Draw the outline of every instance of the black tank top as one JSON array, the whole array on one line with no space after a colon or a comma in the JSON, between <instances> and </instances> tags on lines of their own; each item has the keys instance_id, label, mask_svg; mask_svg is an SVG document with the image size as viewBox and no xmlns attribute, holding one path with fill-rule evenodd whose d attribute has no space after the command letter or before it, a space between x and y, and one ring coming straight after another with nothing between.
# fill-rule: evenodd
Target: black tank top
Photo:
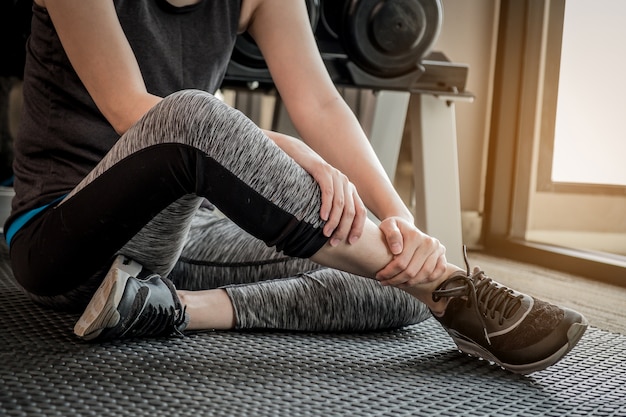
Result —
<instances>
[{"instance_id":1,"label":"black tank top","mask_svg":"<svg viewBox=\"0 0 626 417\"><path fill-rule=\"evenodd\" d=\"M70 64L46 10L35 5L33 9L32 33L27 45L27 56L24 80L24 106L21 128L15 144L14 170L16 195L13 201L13 210L7 226L19 215L49 203L71 191L102 158L120 137L99 111ZM115 0L115 6L122 26L137 59L149 92L159 96L165 96L181 89L194 88L214 93L220 85L226 70L236 37L240 12L240 0L203 0L196 5L177 8L163 0Z\"/></svg>"}]
</instances>

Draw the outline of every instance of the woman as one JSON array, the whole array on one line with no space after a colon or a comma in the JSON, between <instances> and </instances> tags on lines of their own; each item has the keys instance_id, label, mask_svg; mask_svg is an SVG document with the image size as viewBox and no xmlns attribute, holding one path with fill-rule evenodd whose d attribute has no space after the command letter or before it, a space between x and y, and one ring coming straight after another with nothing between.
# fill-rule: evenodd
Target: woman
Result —
<instances>
[{"instance_id":1,"label":"woman","mask_svg":"<svg viewBox=\"0 0 626 417\"><path fill-rule=\"evenodd\" d=\"M308 330L355 330L389 328L420 322L431 311L463 350L494 361L515 372L532 372L555 363L578 342L587 325L581 314L539 301L496 284L477 269L471 273L446 262L445 247L413 226L413 218L389 182L358 123L333 86L317 50L303 2L275 0L36 0L25 75L25 111L15 158L16 198L5 229L16 279L36 301L59 308L84 309L74 333L87 340L166 335L185 330L246 328L274 328ZM220 85L237 33L248 30L262 51L281 97L304 142L273 132L265 132L211 95ZM382 221L378 227L366 218L366 206ZM226 217L211 209L213 203Z\"/></svg>"}]
</instances>

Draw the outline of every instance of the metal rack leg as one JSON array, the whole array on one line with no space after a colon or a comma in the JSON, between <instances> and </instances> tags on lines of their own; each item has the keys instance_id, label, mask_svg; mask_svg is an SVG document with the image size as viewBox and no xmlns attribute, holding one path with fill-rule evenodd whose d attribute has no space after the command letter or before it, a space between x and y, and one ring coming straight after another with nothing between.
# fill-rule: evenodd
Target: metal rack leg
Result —
<instances>
[{"instance_id":1,"label":"metal rack leg","mask_svg":"<svg viewBox=\"0 0 626 417\"><path fill-rule=\"evenodd\" d=\"M464 264L462 252L462 231L459 174L455 114L454 102L441 99L431 95L421 95L415 94L411 97L409 109L416 199L416 225L422 230L440 240L447 247L447 258L449 262L462 267Z\"/></svg>"},{"instance_id":2,"label":"metal rack leg","mask_svg":"<svg viewBox=\"0 0 626 417\"><path fill-rule=\"evenodd\" d=\"M370 141L373 148L385 170L389 178L393 181L396 171L408 108L411 94L407 92L387 91L379 91L376 95L376 101L372 121L370 136Z\"/></svg>"}]
</instances>

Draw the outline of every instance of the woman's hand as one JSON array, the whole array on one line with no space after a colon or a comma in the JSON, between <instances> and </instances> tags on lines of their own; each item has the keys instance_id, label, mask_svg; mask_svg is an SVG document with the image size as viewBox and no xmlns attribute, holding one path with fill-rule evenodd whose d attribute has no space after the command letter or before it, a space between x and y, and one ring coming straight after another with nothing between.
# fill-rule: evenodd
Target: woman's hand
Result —
<instances>
[{"instance_id":1,"label":"woman's hand","mask_svg":"<svg viewBox=\"0 0 626 417\"><path fill-rule=\"evenodd\" d=\"M384 285L390 285L401 288L406 288L438 280L446 271L447 261L445 255L445 247L436 239L429 236L422 232L411 223L401 217L391 217L382 221L379 227L385 236L389 248L394 257L391 262L376 274L376 278Z\"/></svg>"},{"instance_id":2,"label":"woman's hand","mask_svg":"<svg viewBox=\"0 0 626 417\"><path fill-rule=\"evenodd\" d=\"M331 246L337 246L340 242L346 240L349 244L357 241L362 234L367 213L365 207L354 186L345 175L324 161L318 155L319 161L312 160L310 166L303 166L313 177L320 186L322 202L320 212L320 217L327 222L324 227L324 235L331 238L330 242Z\"/></svg>"},{"instance_id":3,"label":"woman's hand","mask_svg":"<svg viewBox=\"0 0 626 417\"><path fill-rule=\"evenodd\" d=\"M347 176L329 164L302 141L276 132L266 131L265 133L280 147L311 175L319 185L321 192L321 200L320 216L326 223L323 230L325 236L330 237L330 244L335 247L344 240L351 244L357 241L362 234L367 215L367 211L354 185L350 181Z\"/></svg>"}]
</instances>

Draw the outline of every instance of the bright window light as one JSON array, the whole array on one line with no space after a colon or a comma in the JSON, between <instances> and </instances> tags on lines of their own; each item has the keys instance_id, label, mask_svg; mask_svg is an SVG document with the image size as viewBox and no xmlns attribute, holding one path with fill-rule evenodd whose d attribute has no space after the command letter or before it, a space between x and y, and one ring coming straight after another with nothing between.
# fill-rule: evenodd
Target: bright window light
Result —
<instances>
[{"instance_id":1,"label":"bright window light","mask_svg":"<svg viewBox=\"0 0 626 417\"><path fill-rule=\"evenodd\" d=\"M552 180L556 182L626 185L626 80L624 76L626 69L626 26L624 22L626 15L626 0L566 0L557 109Z\"/></svg>"}]
</instances>

